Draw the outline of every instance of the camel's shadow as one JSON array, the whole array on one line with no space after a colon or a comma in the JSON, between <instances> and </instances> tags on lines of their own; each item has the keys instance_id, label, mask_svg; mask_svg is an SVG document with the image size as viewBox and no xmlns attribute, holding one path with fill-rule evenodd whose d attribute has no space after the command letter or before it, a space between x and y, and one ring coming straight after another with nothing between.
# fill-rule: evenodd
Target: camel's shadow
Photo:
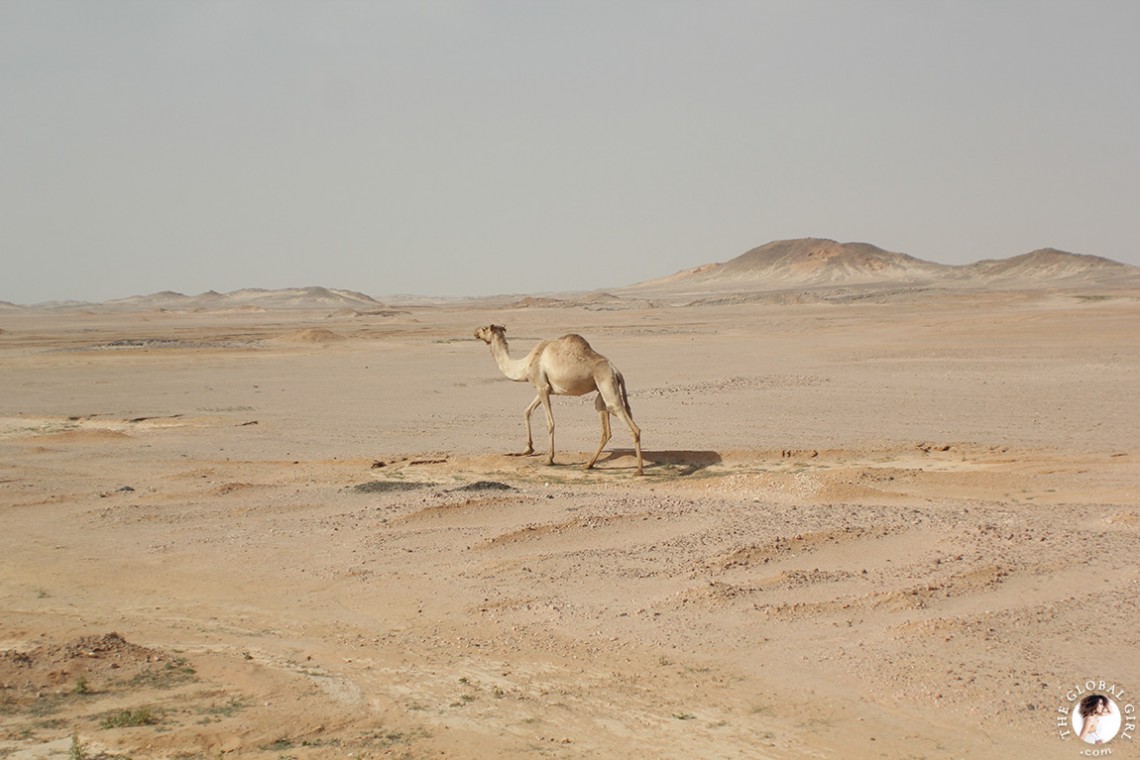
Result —
<instances>
[{"instance_id":1,"label":"camel's shadow","mask_svg":"<svg viewBox=\"0 0 1140 760\"><path fill-rule=\"evenodd\" d=\"M668 470L670 474L678 475L682 477L690 476L723 461L721 455L715 451L642 451L647 472L656 469ZM598 462L602 463L625 456L636 457L636 451L631 448L626 449L617 448L609 450Z\"/></svg>"}]
</instances>

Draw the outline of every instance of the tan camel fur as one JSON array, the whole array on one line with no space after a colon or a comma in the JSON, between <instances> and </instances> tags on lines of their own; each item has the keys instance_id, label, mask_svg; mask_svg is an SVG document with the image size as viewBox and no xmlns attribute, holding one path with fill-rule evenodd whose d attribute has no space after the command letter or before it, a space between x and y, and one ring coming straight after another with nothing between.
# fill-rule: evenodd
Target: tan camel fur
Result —
<instances>
[{"instance_id":1,"label":"tan camel fur","mask_svg":"<svg viewBox=\"0 0 1140 760\"><path fill-rule=\"evenodd\" d=\"M633 420L623 376L608 359L594 351L580 335L568 334L556 339L540 341L523 359L511 359L505 335L506 327L492 324L478 329L473 335L490 346L492 355L502 373L510 380L532 383L538 392L524 414L527 431L527 448L520 456L534 455L530 416L539 404L543 405L546 414L549 437L548 464L554 464L554 424L550 395L582 396L596 390L595 407L601 418L601 439L596 452L584 468L591 469L611 436L609 415L614 414L623 419L630 429L637 457L637 475L643 475L643 463L640 442L640 430Z\"/></svg>"}]
</instances>

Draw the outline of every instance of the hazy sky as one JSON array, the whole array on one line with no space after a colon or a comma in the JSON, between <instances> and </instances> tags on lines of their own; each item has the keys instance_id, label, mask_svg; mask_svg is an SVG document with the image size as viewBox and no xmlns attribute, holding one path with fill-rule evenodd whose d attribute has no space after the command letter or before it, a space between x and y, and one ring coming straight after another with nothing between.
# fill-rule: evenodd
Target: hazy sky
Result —
<instances>
[{"instance_id":1,"label":"hazy sky","mask_svg":"<svg viewBox=\"0 0 1140 760\"><path fill-rule=\"evenodd\" d=\"M187 293L317 285L388 294L475 295L616 287L735 256L774 239L811 236L865 242L949 265L1012 256L1047 246L1140 264L1137 229L1140 206L1140 5L1133 0L918 1L572 0L370 1L0 0L0 300L28 303L59 299L102 300L169 289Z\"/></svg>"}]
</instances>

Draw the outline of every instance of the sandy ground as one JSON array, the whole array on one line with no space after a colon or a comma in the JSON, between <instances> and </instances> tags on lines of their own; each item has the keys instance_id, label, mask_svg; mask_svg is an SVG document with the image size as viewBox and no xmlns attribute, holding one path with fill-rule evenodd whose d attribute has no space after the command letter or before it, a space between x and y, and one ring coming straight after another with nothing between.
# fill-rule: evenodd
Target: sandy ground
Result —
<instances>
[{"instance_id":1,"label":"sandy ground","mask_svg":"<svg viewBox=\"0 0 1140 760\"><path fill-rule=\"evenodd\" d=\"M1056 718L1074 686L1095 678L1119 686L1122 707L1140 690L1140 424L1140 298L1040 292L900 296L841 304L751 303L656 308L435 306L364 315L303 311L222 314L8 311L0 323L0 757L354 758L1077 758L1084 745L1060 736ZM582 470L599 433L591 398L555 398L557 464L504 454L524 447L522 412L534 392L503 378L472 330L490 322L505 324L516 356L541 338L578 331L624 372L646 451L645 477L634 477L629 435L620 426L595 470ZM1108 744L1117 758L1140 755L1128 739ZM546 443L541 411L534 418L538 448Z\"/></svg>"}]
</instances>

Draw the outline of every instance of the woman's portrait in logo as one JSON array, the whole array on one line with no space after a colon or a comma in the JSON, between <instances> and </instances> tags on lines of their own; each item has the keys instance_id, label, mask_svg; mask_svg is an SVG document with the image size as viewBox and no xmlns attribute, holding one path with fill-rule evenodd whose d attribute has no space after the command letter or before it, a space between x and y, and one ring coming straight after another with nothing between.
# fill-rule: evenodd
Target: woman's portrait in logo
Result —
<instances>
[{"instance_id":1,"label":"woman's portrait in logo","mask_svg":"<svg viewBox=\"0 0 1140 760\"><path fill-rule=\"evenodd\" d=\"M1082 698L1074 708L1072 715L1073 728L1081 740L1090 744L1103 744L1112 740L1120 729L1121 721L1120 713L1112 699L1103 694L1091 693Z\"/></svg>"}]
</instances>

